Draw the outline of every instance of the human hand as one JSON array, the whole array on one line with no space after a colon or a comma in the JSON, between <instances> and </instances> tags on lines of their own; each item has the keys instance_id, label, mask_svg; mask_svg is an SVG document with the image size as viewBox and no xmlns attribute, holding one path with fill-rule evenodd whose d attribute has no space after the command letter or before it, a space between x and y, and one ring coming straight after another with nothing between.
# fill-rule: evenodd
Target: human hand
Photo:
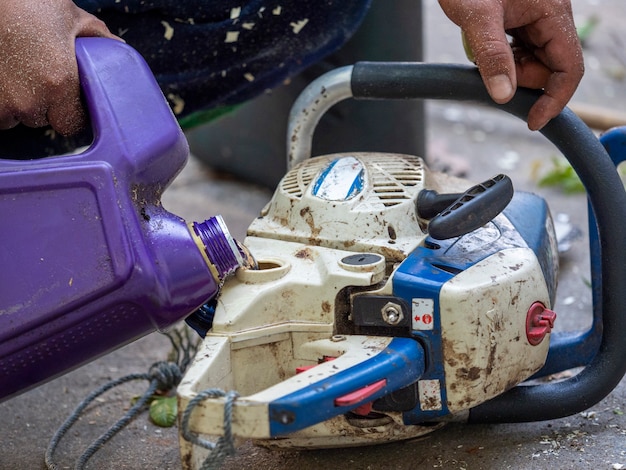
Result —
<instances>
[{"instance_id":1,"label":"human hand","mask_svg":"<svg viewBox=\"0 0 626 470\"><path fill-rule=\"evenodd\" d=\"M530 110L527 121L530 130L539 130L551 119L559 114L573 95L584 73L584 65L582 51L575 27L569 0L439 0L440 5L447 16L462 29L489 94L496 103L502 104L507 102L514 96L517 86L545 90ZM506 35L510 35L513 39L510 45Z\"/></svg>"},{"instance_id":2,"label":"human hand","mask_svg":"<svg viewBox=\"0 0 626 470\"><path fill-rule=\"evenodd\" d=\"M49 125L62 135L70 135L82 129L86 122L86 116L80 98L80 87L75 52L75 38L81 36L94 36L116 38L100 20L76 6L71 0L1 0L0 5L0 93L0 129L9 129L20 123L30 127L40 127Z\"/></svg>"}]
</instances>

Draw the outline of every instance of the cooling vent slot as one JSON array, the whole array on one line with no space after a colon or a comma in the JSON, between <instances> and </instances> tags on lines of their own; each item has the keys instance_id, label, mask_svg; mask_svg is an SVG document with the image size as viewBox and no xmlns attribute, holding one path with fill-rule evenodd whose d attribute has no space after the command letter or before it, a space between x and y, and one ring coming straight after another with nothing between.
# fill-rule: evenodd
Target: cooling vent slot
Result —
<instances>
[{"instance_id":1,"label":"cooling vent slot","mask_svg":"<svg viewBox=\"0 0 626 470\"><path fill-rule=\"evenodd\" d=\"M283 179L281 186L281 190L293 199L300 199L310 184L313 179L318 173L322 169L327 166L331 159L329 158L320 158L318 159L308 161L289 172Z\"/></svg>"},{"instance_id":2,"label":"cooling vent slot","mask_svg":"<svg viewBox=\"0 0 626 470\"><path fill-rule=\"evenodd\" d=\"M362 161L367 170L372 186L373 192L370 196L370 202L376 201L388 207L403 203L413 197L405 189L422 183L424 178L424 169L422 160L415 157L400 157L388 158L378 155L357 155L355 157ZM284 178L281 185L281 190L292 199L300 199L319 172L329 164L336 157L328 156L329 157L310 160L290 171Z\"/></svg>"},{"instance_id":3,"label":"cooling vent slot","mask_svg":"<svg viewBox=\"0 0 626 470\"><path fill-rule=\"evenodd\" d=\"M407 200L411 199L411 194L408 193L405 188L415 186L423 182L424 174L424 168L421 160L416 158L405 157L401 158L378 158L377 160L369 162L371 168L370 175L372 180L373 194L385 207L388 207L403 203Z\"/></svg>"}]
</instances>

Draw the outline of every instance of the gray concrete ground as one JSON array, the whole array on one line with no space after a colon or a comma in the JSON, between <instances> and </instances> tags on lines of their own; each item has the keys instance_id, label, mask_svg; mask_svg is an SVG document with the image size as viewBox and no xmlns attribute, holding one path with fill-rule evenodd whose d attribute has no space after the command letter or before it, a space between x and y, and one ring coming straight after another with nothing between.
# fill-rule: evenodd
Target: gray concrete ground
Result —
<instances>
[{"instance_id":1,"label":"gray concrete ground","mask_svg":"<svg viewBox=\"0 0 626 470\"><path fill-rule=\"evenodd\" d=\"M607 398L584 413L555 421L512 425L450 425L420 440L372 447L318 451L275 452L242 443L236 456L226 462L226 468L303 469L347 468L354 469L412 469L416 468L481 469L523 468L534 469L626 469L626 379L620 384ZM583 195L565 195L556 188L537 188L537 177L549 170L557 151L539 135L529 133L521 122L495 111L463 105L435 103L427 107L428 158L434 163L456 158L468 167L468 178L478 181L501 171L510 174L517 188L539 192L547 198L554 214L566 214L575 226L586 232L585 202ZM130 373L146 371L150 364L167 356L170 344L161 334L153 334L58 379L0 405L0 470L43 468L43 454L50 438L69 413L84 396L106 381ZM622 26L626 16L626 4L621 0L573 0L574 10L580 23L594 13L601 21L586 45L587 73L573 103L587 103L612 109L624 107L626 92L626 36ZM247 226L270 197L270 191L217 174L193 159L165 195L164 203L168 209L186 218L198 220L217 213L223 214L233 233L242 238ZM151 424L145 412L124 431L98 452L87 467L91 469L180 469L176 428L159 428ZM61 443L57 455L61 468L72 468L74 459L88 444L129 407L131 397L144 391L145 383L136 383L116 390L106 395L91 408ZM557 307L559 328L582 328L589 322L590 292L585 283L589 276L586 243L581 239L563 256ZM443 17L435 0L426 0L424 4L426 35L426 59L430 61L464 62L457 29Z\"/></svg>"}]
</instances>

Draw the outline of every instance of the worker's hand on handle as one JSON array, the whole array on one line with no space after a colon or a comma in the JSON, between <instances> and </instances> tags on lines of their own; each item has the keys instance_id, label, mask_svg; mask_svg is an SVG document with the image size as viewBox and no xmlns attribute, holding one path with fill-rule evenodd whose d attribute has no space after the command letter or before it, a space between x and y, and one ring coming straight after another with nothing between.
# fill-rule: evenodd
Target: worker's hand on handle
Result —
<instances>
[{"instance_id":1,"label":"worker's hand on handle","mask_svg":"<svg viewBox=\"0 0 626 470\"><path fill-rule=\"evenodd\" d=\"M76 37L84 36L115 37L100 20L79 8L70 0L1 0L0 5L0 129L9 129L21 123L31 127L40 127L50 124L59 134L70 135L85 126L86 117L80 98L80 89L74 42Z\"/></svg>"},{"instance_id":2,"label":"worker's hand on handle","mask_svg":"<svg viewBox=\"0 0 626 470\"><path fill-rule=\"evenodd\" d=\"M440 5L448 17L461 28L490 95L496 103L507 103L513 96L517 86L544 90L544 93L530 111L528 118L528 127L532 130L539 130L551 119L559 114L573 95L584 73L583 57L572 15L570 0L439 0ZM510 44L506 34L514 38Z\"/></svg>"}]
</instances>

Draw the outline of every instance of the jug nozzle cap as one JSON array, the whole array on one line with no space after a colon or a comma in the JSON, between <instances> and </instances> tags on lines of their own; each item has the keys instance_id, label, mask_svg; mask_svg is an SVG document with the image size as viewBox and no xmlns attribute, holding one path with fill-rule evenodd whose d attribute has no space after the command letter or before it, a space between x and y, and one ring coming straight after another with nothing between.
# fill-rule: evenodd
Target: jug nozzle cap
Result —
<instances>
[{"instance_id":1,"label":"jug nozzle cap","mask_svg":"<svg viewBox=\"0 0 626 470\"><path fill-rule=\"evenodd\" d=\"M216 278L221 281L238 268L245 265L241 247L231 236L222 217L219 215L200 223L196 222L190 224L190 230L209 267Z\"/></svg>"}]
</instances>

